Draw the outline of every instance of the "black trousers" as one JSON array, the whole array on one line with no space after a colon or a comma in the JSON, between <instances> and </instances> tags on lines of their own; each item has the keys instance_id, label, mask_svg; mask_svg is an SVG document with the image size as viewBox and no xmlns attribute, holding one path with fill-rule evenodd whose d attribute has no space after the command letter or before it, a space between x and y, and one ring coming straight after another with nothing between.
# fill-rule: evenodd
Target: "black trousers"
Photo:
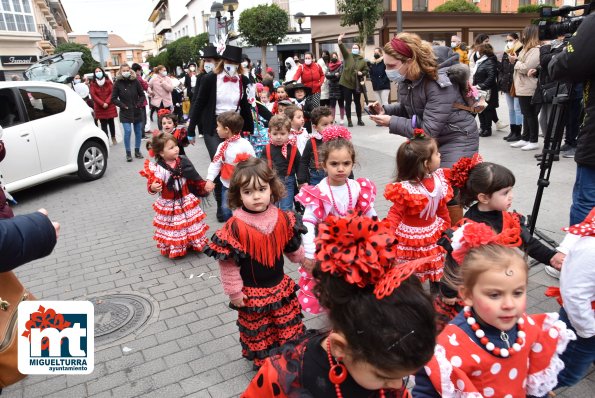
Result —
<instances>
[{"instance_id":1,"label":"black trousers","mask_svg":"<svg viewBox=\"0 0 595 398\"><path fill-rule=\"evenodd\" d=\"M224 140L219 137L216 132L209 134L205 132L204 135L204 139L205 145L209 154L211 161L216 154L217 148ZM222 184L218 176L213 182L215 183L215 188L214 192L216 201L219 209L221 205L221 200Z\"/></svg>"},{"instance_id":2,"label":"black trousers","mask_svg":"<svg viewBox=\"0 0 595 398\"><path fill-rule=\"evenodd\" d=\"M482 131L487 130L487 131L491 131L492 122L494 121L494 118L496 114L496 110L497 109L490 105L489 106L485 108L483 112L481 112L478 116L480 123L480 128ZM497 115L496 118L497 120Z\"/></svg>"},{"instance_id":3,"label":"black trousers","mask_svg":"<svg viewBox=\"0 0 595 398\"><path fill-rule=\"evenodd\" d=\"M532 96L519 96L519 101L521 112L523 115L523 131L521 136L521 140L526 141L533 143L538 143L539 127L538 117L540 109L540 104L531 104Z\"/></svg>"},{"instance_id":4,"label":"black trousers","mask_svg":"<svg viewBox=\"0 0 595 398\"><path fill-rule=\"evenodd\" d=\"M350 89L344 86L340 86L343 92L343 96L345 103L345 108L348 121L351 120L351 106L352 100L355 104L355 108L358 121L361 120L362 113L361 100L361 93L355 91L355 89Z\"/></svg>"},{"instance_id":5,"label":"black trousers","mask_svg":"<svg viewBox=\"0 0 595 398\"><path fill-rule=\"evenodd\" d=\"M101 125L101 129L105 132L109 139L111 132L111 138L115 137L115 125L114 118L109 118L111 119L99 119ZM108 126L109 128L109 134L108 131Z\"/></svg>"}]
</instances>

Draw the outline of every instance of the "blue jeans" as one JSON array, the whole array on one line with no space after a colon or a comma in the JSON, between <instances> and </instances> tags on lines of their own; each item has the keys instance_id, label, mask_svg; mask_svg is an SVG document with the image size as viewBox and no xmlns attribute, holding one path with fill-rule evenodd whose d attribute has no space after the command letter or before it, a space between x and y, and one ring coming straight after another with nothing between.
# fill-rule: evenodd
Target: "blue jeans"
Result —
<instances>
[{"instance_id":1,"label":"blue jeans","mask_svg":"<svg viewBox=\"0 0 595 398\"><path fill-rule=\"evenodd\" d=\"M579 382L586 374L592 364L595 364L595 336L588 338L582 338L577 335L577 340L570 341L565 351L559 358L564 362L565 367L558 376L558 383L555 388L571 386ZM566 323L567 327L574 331L576 330L571 326L565 309L561 308L559 314L562 321Z\"/></svg>"},{"instance_id":2,"label":"blue jeans","mask_svg":"<svg viewBox=\"0 0 595 398\"><path fill-rule=\"evenodd\" d=\"M570 225L574 225L583 221L591 210L595 207L595 168L577 165L577 171L572 196L572 203L570 211Z\"/></svg>"},{"instance_id":3,"label":"blue jeans","mask_svg":"<svg viewBox=\"0 0 595 398\"><path fill-rule=\"evenodd\" d=\"M295 185L295 175L288 176L282 177L281 176L281 180L285 186L287 195L279 201L278 206L281 210L293 210L293 206L295 193L294 189Z\"/></svg>"},{"instance_id":4,"label":"blue jeans","mask_svg":"<svg viewBox=\"0 0 595 398\"><path fill-rule=\"evenodd\" d=\"M131 126L134 125L135 143L135 149L140 150L143 126L142 120L132 123L122 123L124 131L124 140L125 148L126 152L131 152L130 142L131 134Z\"/></svg>"},{"instance_id":5,"label":"blue jeans","mask_svg":"<svg viewBox=\"0 0 595 398\"><path fill-rule=\"evenodd\" d=\"M326 177L326 173L324 169L316 169L310 168L309 171L310 178L309 179L309 185L310 185L314 186L319 184L321 180L325 178Z\"/></svg>"},{"instance_id":6,"label":"blue jeans","mask_svg":"<svg viewBox=\"0 0 595 398\"><path fill-rule=\"evenodd\" d=\"M509 124L522 125L523 120L523 116L521 112L520 105L519 101L517 97L513 97L509 94L505 92L505 95L508 107L509 117Z\"/></svg>"},{"instance_id":7,"label":"blue jeans","mask_svg":"<svg viewBox=\"0 0 595 398\"><path fill-rule=\"evenodd\" d=\"M225 220L226 222L232 216L232 212L229 208L228 201L228 197L227 193L229 188L226 188L226 187L222 185L222 190L221 195L222 199L221 202L220 211L222 216Z\"/></svg>"}]
</instances>

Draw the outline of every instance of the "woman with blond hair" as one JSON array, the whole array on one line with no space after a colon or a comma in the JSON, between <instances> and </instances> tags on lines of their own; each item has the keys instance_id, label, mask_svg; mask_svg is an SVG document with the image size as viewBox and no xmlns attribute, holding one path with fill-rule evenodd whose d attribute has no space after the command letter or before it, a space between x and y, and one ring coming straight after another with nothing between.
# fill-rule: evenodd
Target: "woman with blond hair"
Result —
<instances>
[{"instance_id":1,"label":"woman with blond hair","mask_svg":"<svg viewBox=\"0 0 595 398\"><path fill-rule=\"evenodd\" d=\"M399 34L384 46L384 61L388 78L398 85L398 103L383 106L378 101L369 106L372 120L380 125L389 127L389 132L406 137L411 137L415 128L420 128L437 140L441 157L441 167L449 167L461 157L469 157L478 151L479 143L478 128L473 114L466 110L456 108L454 104L465 104L466 81L460 85L452 83L447 74L449 67L459 63L457 57L452 57L439 64L430 44L421 40L418 35L404 32Z\"/></svg>"},{"instance_id":2,"label":"woman with blond hair","mask_svg":"<svg viewBox=\"0 0 595 398\"><path fill-rule=\"evenodd\" d=\"M538 36L538 27L535 25L529 25L522 31L521 40L523 47L517 58L515 55L509 55L510 61L514 63L514 72L513 77L514 81L515 95L519 100L521 111L523 115L523 130L520 141L510 144L514 148L520 148L525 151L534 150L539 148L538 140L539 128L538 116L540 108L540 104L532 104L532 98L537 86L537 76L528 74L531 69L536 69L539 64L540 56L540 42Z\"/></svg>"}]
</instances>

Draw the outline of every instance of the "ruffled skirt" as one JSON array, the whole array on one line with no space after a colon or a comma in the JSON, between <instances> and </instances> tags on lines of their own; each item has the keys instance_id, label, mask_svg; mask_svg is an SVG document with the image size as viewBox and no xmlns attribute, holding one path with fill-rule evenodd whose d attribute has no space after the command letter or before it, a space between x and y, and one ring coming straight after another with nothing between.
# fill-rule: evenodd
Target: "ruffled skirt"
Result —
<instances>
[{"instance_id":1,"label":"ruffled skirt","mask_svg":"<svg viewBox=\"0 0 595 398\"><path fill-rule=\"evenodd\" d=\"M206 216L200 207L200 200L191 194L188 194L181 199L174 200L170 199L158 198L152 206L156 213L153 222L155 229L154 239L162 255L172 258L178 257L186 255L188 249L201 252L207 243L206 233L209 227L202 221Z\"/></svg>"},{"instance_id":2,"label":"ruffled skirt","mask_svg":"<svg viewBox=\"0 0 595 398\"><path fill-rule=\"evenodd\" d=\"M301 275L298 284L300 289L298 293L298 299L302 309L306 312L310 314L321 314L324 310L320 305L317 298L315 296L313 290L316 284L316 282L311 273L307 272L303 267L299 267L297 272Z\"/></svg>"},{"instance_id":3,"label":"ruffled skirt","mask_svg":"<svg viewBox=\"0 0 595 398\"><path fill-rule=\"evenodd\" d=\"M243 286L242 292L249 298L245 301L245 307L240 308L230 305L233 309L238 310L238 319L237 323L240 333L240 340L242 348L242 356L249 360L253 360L256 366L261 366L269 355L270 350L298 337L304 333L305 327L302 322L303 316L295 293L298 288L294 281L285 274L282 281L274 287L264 288Z\"/></svg>"}]
</instances>

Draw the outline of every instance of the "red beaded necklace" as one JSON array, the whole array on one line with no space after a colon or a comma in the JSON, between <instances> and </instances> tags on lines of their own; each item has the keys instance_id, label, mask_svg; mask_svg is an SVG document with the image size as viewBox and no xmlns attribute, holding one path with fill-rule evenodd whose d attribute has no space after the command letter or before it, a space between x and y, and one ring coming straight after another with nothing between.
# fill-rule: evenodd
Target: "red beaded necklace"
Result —
<instances>
[{"instance_id":1,"label":"red beaded necklace","mask_svg":"<svg viewBox=\"0 0 595 398\"><path fill-rule=\"evenodd\" d=\"M343 398L340 388L340 384L344 382L347 378L348 374L346 367L341 362L341 358L337 358L336 362L334 362L331 352L331 346L330 335L327 339L327 354L330 366L329 375L329 380L334 384L337 398ZM385 398L385 393L383 389L380 389L379 392L380 398Z\"/></svg>"},{"instance_id":2,"label":"red beaded necklace","mask_svg":"<svg viewBox=\"0 0 595 398\"><path fill-rule=\"evenodd\" d=\"M348 193L348 198L349 198L347 210L344 212L339 211L339 210L336 204L333 193L328 176L327 179L327 184L329 188L331 200L331 203L334 209L338 215L343 217L346 216L348 211L352 209L352 196L349 182L347 179L346 182Z\"/></svg>"},{"instance_id":3,"label":"red beaded necklace","mask_svg":"<svg viewBox=\"0 0 595 398\"><path fill-rule=\"evenodd\" d=\"M524 344L526 333L523 331L524 327L524 320L521 316L517 322L517 327L518 329L516 342L511 347L508 342L508 336L505 332L501 331L501 339L509 346L508 349L496 347L492 342L490 342L485 333L472 315L471 306L465 306L463 310L467 322L480 340L481 343L485 346L487 350L498 356L505 358L510 356L517 352L519 352Z\"/></svg>"}]
</instances>

